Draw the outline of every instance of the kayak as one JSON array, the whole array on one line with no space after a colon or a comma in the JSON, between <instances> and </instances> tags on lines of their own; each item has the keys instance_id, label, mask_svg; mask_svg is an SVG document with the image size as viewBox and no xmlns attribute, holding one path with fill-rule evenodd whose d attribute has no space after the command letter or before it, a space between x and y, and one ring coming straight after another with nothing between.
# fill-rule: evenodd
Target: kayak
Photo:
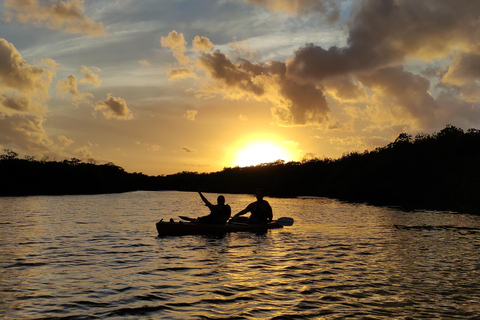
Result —
<instances>
[{"instance_id":1,"label":"kayak","mask_svg":"<svg viewBox=\"0 0 480 320\"><path fill-rule=\"evenodd\" d=\"M200 224L189 222L168 222L158 221L156 226L159 236L169 236L192 235L207 235L224 234L232 232L265 232L270 229L276 229L283 228L283 225L275 221L265 224L217 224L219 225L211 224Z\"/></svg>"}]
</instances>

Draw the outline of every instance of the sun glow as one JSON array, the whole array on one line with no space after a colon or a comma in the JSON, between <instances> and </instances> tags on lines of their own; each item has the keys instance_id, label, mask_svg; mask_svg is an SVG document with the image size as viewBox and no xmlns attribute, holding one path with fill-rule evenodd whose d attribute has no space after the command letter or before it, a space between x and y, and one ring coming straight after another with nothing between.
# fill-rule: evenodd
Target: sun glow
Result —
<instances>
[{"instance_id":1,"label":"sun glow","mask_svg":"<svg viewBox=\"0 0 480 320\"><path fill-rule=\"evenodd\" d=\"M258 142L260 143L251 144L246 147L240 151L237 155L237 159L236 164L241 167L252 166L264 163L268 163L273 162L279 160L290 161L292 160L287 151L281 147L273 143L265 142Z\"/></svg>"}]
</instances>

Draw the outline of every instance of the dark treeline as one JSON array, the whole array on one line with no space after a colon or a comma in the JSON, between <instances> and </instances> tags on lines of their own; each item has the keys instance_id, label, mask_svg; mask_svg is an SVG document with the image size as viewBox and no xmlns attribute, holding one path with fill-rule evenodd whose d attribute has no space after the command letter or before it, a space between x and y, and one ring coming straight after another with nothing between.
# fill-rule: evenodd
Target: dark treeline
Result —
<instances>
[{"instance_id":1,"label":"dark treeline","mask_svg":"<svg viewBox=\"0 0 480 320\"><path fill-rule=\"evenodd\" d=\"M251 167L226 168L220 172L205 174L186 172L164 177L163 182L166 187L177 190L200 190L222 193L252 193L256 187L263 187L268 195L279 197L310 196L330 197L349 201L364 202L380 205L401 206L407 209L427 209L450 210L480 214L480 130L470 129L466 132L456 127L449 125L438 133L430 134L420 134L415 137L405 133L400 134L394 142L370 152L351 152L338 159L316 159L304 162L278 162Z\"/></svg>"},{"instance_id":2,"label":"dark treeline","mask_svg":"<svg viewBox=\"0 0 480 320\"><path fill-rule=\"evenodd\" d=\"M37 161L33 159L18 159L18 154L8 149L0 158L0 172L2 179L0 186L0 195L65 194L84 194L120 192L138 190L170 190L215 192L220 193L251 193L259 186L269 195L279 197L312 196L331 197L349 201L366 202L374 204L402 206L411 209L423 208L474 213L480 214L480 130L470 129L466 131L450 125L437 133L431 134L420 134L415 137L405 133L400 134L395 141L386 146L367 152L351 152L338 159L317 159L300 162L277 162L248 167L225 168L221 171L212 173L183 172L165 176L148 176L141 173L128 173L122 168L110 163L101 165L84 163L77 159L65 160L61 162L49 161Z\"/></svg>"},{"instance_id":3,"label":"dark treeline","mask_svg":"<svg viewBox=\"0 0 480 320\"><path fill-rule=\"evenodd\" d=\"M62 161L38 161L31 157L26 157L20 160L17 153L9 149L4 149L5 154L0 155L0 196L46 195L87 194L113 193L140 190L152 190L156 187L155 178L139 173L128 173L122 168L111 163L99 165L92 163L84 163L78 159L74 158Z\"/></svg>"}]
</instances>

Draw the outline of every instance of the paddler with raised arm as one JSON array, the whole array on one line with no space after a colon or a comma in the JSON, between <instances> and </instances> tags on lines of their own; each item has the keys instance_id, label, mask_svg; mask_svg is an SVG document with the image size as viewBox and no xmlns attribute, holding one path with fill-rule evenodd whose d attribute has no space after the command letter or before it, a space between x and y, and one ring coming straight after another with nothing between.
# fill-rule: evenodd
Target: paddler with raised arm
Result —
<instances>
[{"instance_id":1,"label":"paddler with raised arm","mask_svg":"<svg viewBox=\"0 0 480 320\"><path fill-rule=\"evenodd\" d=\"M197 218L194 222L201 224L226 224L231 215L231 209L229 205L225 203L225 197L222 195L218 196L216 205L214 205L208 201L204 195L200 192L198 192L201 198L205 204L211 211L209 215Z\"/></svg>"}]
</instances>

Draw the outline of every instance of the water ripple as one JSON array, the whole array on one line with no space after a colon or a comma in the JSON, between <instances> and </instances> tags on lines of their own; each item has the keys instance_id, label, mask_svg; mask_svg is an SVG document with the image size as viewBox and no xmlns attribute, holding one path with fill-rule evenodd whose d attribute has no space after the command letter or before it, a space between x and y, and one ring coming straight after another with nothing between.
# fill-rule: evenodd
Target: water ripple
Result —
<instances>
[{"instance_id":1,"label":"water ripple","mask_svg":"<svg viewBox=\"0 0 480 320\"><path fill-rule=\"evenodd\" d=\"M349 204L327 199L269 199L277 214L295 218L295 226L262 234L238 233L220 237L194 236L157 238L153 223L161 218L170 219L174 208L182 207L203 210L204 206L190 199L195 194L172 192L138 192L115 195L50 197L27 198L18 211L13 216L0 211L0 293L0 317L7 319L339 319L414 319L418 318L479 319L480 279L479 246L480 219L468 216L426 212L410 214L392 209ZM252 200L246 196L228 195L234 205L242 207Z\"/></svg>"}]
</instances>

